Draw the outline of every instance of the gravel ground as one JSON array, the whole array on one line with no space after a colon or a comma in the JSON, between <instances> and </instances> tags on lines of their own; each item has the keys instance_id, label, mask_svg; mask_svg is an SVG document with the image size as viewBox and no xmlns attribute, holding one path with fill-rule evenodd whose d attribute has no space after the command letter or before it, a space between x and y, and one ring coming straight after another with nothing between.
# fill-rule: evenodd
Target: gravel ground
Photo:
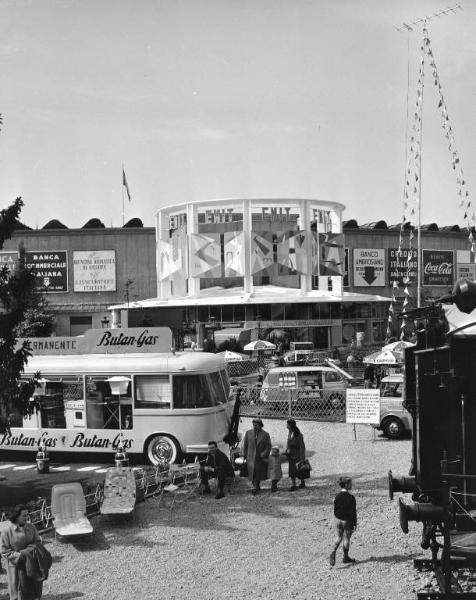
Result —
<instances>
[{"instance_id":1,"label":"gravel ground","mask_svg":"<svg viewBox=\"0 0 476 600\"><path fill-rule=\"evenodd\" d=\"M221 500L195 493L177 501L171 510L167 497L160 504L153 497L138 505L132 518L100 517L93 518L94 534L91 539L78 542L63 542L48 536L45 541L55 560L44 589L43 600L97 599L128 600L135 596L143 600L162 598L173 600L268 599L326 599L343 597L352 600L412 599L428 580L428 575L416 573L411 559L422 555L419 547L420 525L412 522L407 536L399 528L397 502L388 500L387 472L390 467L396 475L407 474L410 461L411 440L391 441L378 437L374 442L370 427L357 426L357 441L352 426L341 423L300 422L313 471L305 490L288 492L289 479L284 476L279 493L270 494L268 481L263 492L255 497L248 493L247 481L240 478L231 493ZM332 502L338 490L336 479L342 473L353 475L358 511L358 528L352 539L351 554L359 561L354 565L342 565L340 549L335 568L329 567L328 558L334 536ZM267 420L264 424L274 443L285 441L285 422ZM5 580L0 577L0 600L7 598ZM241 432L250 427L250 419L243 419ZM283 472L287 476L287 465L283 465Z\"/></svg>"}]
</instances>

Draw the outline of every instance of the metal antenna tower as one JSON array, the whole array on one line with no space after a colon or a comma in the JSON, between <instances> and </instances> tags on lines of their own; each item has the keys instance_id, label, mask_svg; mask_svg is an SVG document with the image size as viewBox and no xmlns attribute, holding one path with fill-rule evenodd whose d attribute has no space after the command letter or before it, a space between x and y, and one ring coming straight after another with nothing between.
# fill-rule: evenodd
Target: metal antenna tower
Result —
<instances>
[{"instance_id":1,"label":"metal antenna tower","mask_svg":"<svg viewBox=\"0 0 476 600\"><path fill-rule=\"evenodd\" d=\"M456 12L459 9L463 9L459 4L452 7L447 8L430 14L423 17L418 17L415 21L404 22L400 27L394 26L397 31L413 31L413 26L430 21L435 18L438 18L445 15Z\"/></svg>"}]
</instances>

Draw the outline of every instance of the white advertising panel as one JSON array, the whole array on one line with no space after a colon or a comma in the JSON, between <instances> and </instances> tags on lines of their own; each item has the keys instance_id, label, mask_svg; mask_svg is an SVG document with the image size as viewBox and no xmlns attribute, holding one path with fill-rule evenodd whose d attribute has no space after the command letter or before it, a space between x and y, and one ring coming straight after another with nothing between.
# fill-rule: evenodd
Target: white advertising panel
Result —
<instances>
[{"instance_id":1,"label":"white advertising panel","mask_svg":"<svg viewBox=\"0 0 476 600\"><path fill-rule=\"evenodd\" d=\"M353 282L354 286L369 287L385 286L386 264L386 260L385 249L353 249Z\"/></svg>"},{"instance_id":2,"label":"white advertising panel","mask_svg":"<svg viewBox=\"0 0 476 600\"><path fill-rule=\"evenodd\" d=\"M380 424L380 389L346 389L346 423L371 424Z\"/></svg>"},{"instance_id":3,"label":"white advertising panel","mask_svg":"<svg viewBox=\"0 0 476 600\"><path fill-rule=\"evenodd\" d=\"M116 291L116 285L115 250L94 250L90 251L73 251L73 260L74 292L91 292Z\"/></svg>"},{"instance_id":4,"label":"white advertising panel","mask_svg":"<svg viewBox=\"0 0 476 600\"><path fill-rule=\"evenodd\" d=\"M471 255L470 251L461 250L457 250L456 263L456 280L461 278L465 278L471 281L476 280L476 266L473 256L473 261L471 261Z\"/></svg>"}]
</instances>

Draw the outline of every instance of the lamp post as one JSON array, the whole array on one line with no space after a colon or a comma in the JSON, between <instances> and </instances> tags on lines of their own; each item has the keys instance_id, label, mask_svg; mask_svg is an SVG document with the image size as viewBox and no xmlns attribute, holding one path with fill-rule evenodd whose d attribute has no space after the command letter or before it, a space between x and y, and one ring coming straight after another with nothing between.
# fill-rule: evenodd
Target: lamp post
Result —
<instances>
[{"instance_id":1,"label":"lamp post","mask_svg":"<svg viewBox=\"0 0 476 600\"><path fill-rule=\"evenodd\" d=\"M258 314L256 314L256 318L258 330L257 335L259 341L261 338L261 316L258 312Z\"/></svg>"},{"instance_id":2,"label":"lamp post","mask_svg":"<svg viewBox=\"0 0 476 600\"><path fill-rule=\"evenodd\" d=\"M210 330L211 328L212 332L213 352L216 348L215 343L215 337L216 321L216 317L215 317L211 315L209 316L208 325Z\"/></svg>"}]
</instances>

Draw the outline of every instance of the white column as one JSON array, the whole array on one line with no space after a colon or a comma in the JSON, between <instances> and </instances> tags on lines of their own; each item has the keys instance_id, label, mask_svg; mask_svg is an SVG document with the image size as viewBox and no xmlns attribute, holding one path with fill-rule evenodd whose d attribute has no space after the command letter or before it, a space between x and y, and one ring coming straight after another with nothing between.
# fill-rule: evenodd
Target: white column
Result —
<instances>
[{"instance_id":1,"label":"white column","mask_svg":"<svg viewBox=\"0 0 476 600\"><path fill-rule=\"evenodd\" d=\"M121 325L120 313L119 309L113 309L112 312L112 322L111 327L114 328L119 328Z\"/></svg>"},{"instance_id":2,"label":"white column","mask_svg":"<svg viewBox=\"0 0 476 600\"><path fill-rule=\"evenodd\" d=\"M253 293L253 281L251 271L251 247L252 225L252 218L251 199L243 199L242 209L243 219L244 254L244 293Z\"/></svg>"},{"instance_id":3,"label":"white column","mask_svg":"<svg viewBox=\"0 0 476 600\"><path fill-rule=\"evenodd\" d=\"M300 200L300 208L299 206L300 215L301 229L306 237L306 243L309 249L307 255L306 266L307 274L301 275L300 278L301 284L300 288L302 293L310 292L312 289L312 257L311 246L312 242L311 235L312 235L310 217L310 204L308 200Z\"/></svg>"},{"instance_id":4,"label":"white column","mask_svg":"<svg viewBox=\"0 0 476 600\"><path fill-rule=\"evenodd\" d=\"M197 297L200 292L200 277L192 277L191 269L192 263L192 247L191 240L192 234L198 233L198 228L197 205L188 202L187 207L187 247L188 273L188 296Z\"/></svg>"},{"instance_id":5,"label":"white column","mask_svg":"<svg viewBox=\"0 0 476 600\"><path fill-rule=\"evenodd\" d=\"M164 290L163 288L163 284L160 278L160 242L162 233L163 215L162 211L160 209L156 214L156 267L157 289L157 298L164 298L163 294Z\"/></svg>"}]
</instances>

